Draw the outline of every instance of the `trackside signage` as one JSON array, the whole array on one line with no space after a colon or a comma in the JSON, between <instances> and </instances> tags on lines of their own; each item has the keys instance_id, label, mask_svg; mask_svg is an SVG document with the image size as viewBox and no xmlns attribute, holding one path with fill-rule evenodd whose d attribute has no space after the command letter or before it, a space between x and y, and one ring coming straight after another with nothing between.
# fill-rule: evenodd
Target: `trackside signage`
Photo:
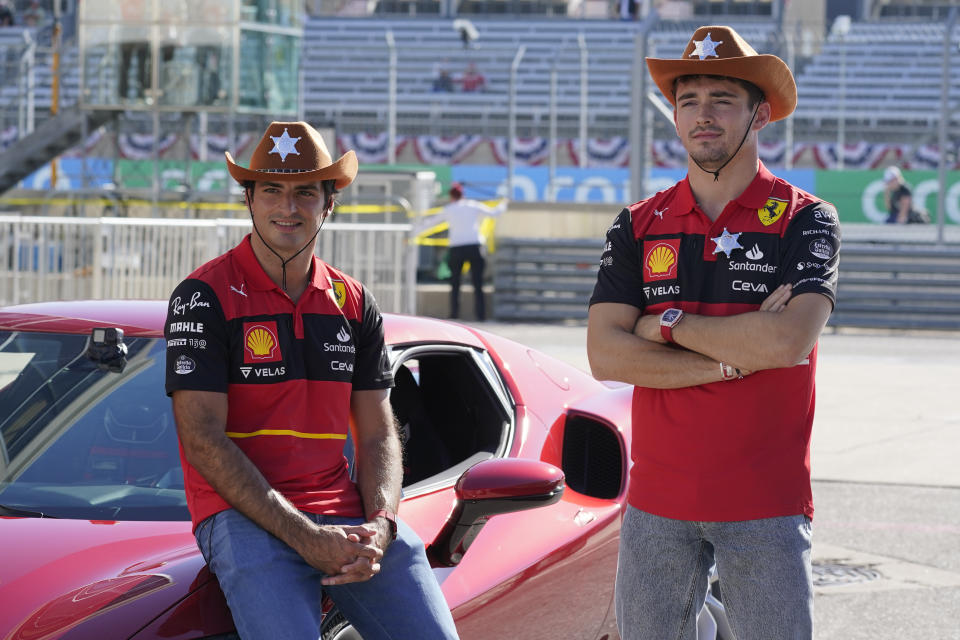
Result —
<instances>
[{"instance_id":1,"label":"trackside signage","mask_svg":"<svg viewBox=\"0 0 960 640\"><path fill-rule=\"evenodd\" d=\"M884 223L888 216L883 200L882 170L816 171L816 195L834 204L837 208L842 222L855 223ZM915 208L926 209L932 221L936 222L938 191L938 172L929 170L903 171L904 178L913 191ZM947 173L946 186L945 223L950 224L960 224L960 172L951 171Z\"/></svg>"}]
</instances>

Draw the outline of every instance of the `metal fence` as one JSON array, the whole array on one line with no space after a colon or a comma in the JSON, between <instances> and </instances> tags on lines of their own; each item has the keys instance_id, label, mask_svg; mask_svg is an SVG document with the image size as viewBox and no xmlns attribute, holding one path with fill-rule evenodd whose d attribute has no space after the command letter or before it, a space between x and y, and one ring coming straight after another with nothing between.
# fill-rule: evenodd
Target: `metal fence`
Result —
<instances>
[{"instance_id":1,"label":"metal fence","mask_svg":"<svg viewBox=\"0 0 960 640\"><path fill-rule=\"evenodd\" d=\"M834 327L959 330L960 324L960 229L952 229L946 242L935 243L934 229L920 225L903 226L845 225L839 268L839 281L835 308L828 323ZM494 267L495 280L494 317L502 321L582 321L587 319L589 298L596 283L597 258L602 252L602 240L523 238L500 239Z\"/></svg>"},{"instance_id":2,"label":"metal fence","mask_svg":"<svg viewBox=\"0 0 960 640\"><path fill-rule=\"evenodd\" d=\"M0 215L0 305L67 299L96 299L167 298L177 284L198 266L235 246L251 229L249 220L218 219L214 220L76 218ZM406 224L329 223L318 236L317 256L363 282L373 294L384 311L415 313L415 262L410 262L407 241L411 226Z\"/></svg>"}]
</instances>

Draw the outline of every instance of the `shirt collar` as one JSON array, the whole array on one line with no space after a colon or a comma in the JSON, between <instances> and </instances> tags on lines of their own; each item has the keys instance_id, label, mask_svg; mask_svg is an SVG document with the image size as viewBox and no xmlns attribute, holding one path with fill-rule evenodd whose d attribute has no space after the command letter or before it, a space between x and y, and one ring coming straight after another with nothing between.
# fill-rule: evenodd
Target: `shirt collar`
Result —
<instances>
[{"instance_id":1,"label":"shirt collar","mask_svg":"<svg viewBox=\"0 0 960 640\"><path fill-rule=\"evenodd\" d=\"M739 205L747 209L758 209L763 207L772 193L775 182L775 177L768 171L763 163L759 161L759 169L754 179L742 193L735 200Z\"/></svg>"},{"instance_id":2,"label":"shirt collar","mask_svg":"<svg viewBox=\"0 0 960 640\"><path fill-rule=\"evenodd\" d=\"M672 205L674 214L679 215L685 215L694 212L696 205L696 201L692 193L689 181L689 176L685 176L683 180L678 183L675 197Z\"/></svg>"},{"instance_id":3,"label":"shirt collar","mask_svg":"<svg viewBox=\"0 0 960 640\"><path fill-rule=\"evenodd\" d=\"M237 248L236 255L243 270L249 279L247 284L253 289L263 291L275 289L280 289L266 273L253 251L251 238L252 234L248 234ZM312 255L312 275L308 287L324 290L331 288L330 277L326 264L315 255Z\"/></svg>"},{"instance_id":4,"label":"shirt collar","mask_svg":"<svg viewBox=\"0 0 960 640\"><path fill-rule=\"evenodd\" d=\"M747 209L758 209L763 207L773 190L775 178L767 169L763 163L759 161L759 169L755 177L747 187L734 201L739 205ZM683 215L691 213L696 209L696 202L689 181L689 175L677 184L677 191L671 207L675 215Z\"/></svg>"}]
</instances>

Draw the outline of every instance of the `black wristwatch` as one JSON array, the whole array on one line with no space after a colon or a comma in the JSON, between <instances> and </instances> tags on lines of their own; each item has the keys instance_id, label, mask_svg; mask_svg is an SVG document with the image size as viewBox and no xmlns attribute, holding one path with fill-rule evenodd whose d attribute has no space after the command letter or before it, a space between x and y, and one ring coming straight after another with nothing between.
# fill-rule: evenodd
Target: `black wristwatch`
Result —
<instances>
[{"instance_id":1,"label":"black wristwatch","mask_svg":"<svg viewBox=\"0 0 960 640\"><path fill-rule=\"evenodd\" d=\"M661 335L667 343L674 343L672 336L672 329L680 322L683 317L684 313L681 309L675 308L669 308L662 313L660 317L660 327Z\"/></svg>"}]
</instances>

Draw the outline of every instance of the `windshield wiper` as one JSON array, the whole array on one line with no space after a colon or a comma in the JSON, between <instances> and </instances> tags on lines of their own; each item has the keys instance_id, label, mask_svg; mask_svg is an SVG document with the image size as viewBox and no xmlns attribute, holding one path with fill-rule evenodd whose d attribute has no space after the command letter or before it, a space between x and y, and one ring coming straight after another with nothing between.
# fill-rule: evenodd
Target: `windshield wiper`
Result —
<instances>
[{"instance_id":1,"label":"windshield wiper","mask_svg":"<svg viewBox=\"0 0 960 640\"><path fill-rule=\"evenodd\" d=\"M0 515L19 517L51 518L56 519L56 517L39 511L26 510L0 504Z\"/></svg>"}]
</instances>

